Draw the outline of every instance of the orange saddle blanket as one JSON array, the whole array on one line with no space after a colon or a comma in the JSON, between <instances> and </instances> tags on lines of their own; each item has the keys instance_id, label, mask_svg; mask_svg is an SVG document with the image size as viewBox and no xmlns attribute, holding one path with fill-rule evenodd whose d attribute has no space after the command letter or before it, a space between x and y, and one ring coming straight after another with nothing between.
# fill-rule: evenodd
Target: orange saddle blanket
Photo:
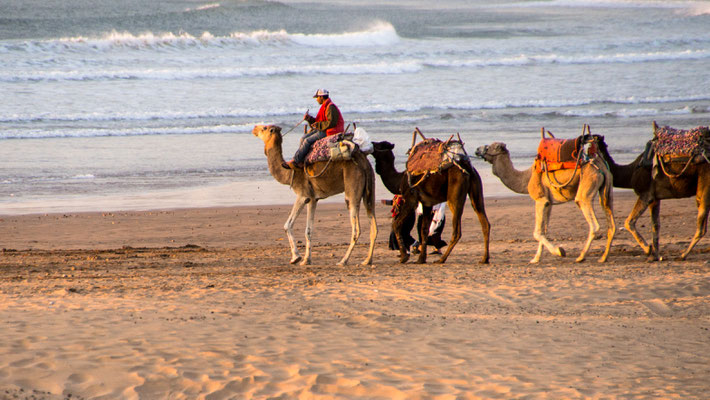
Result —
<instances>
[{"instance_id":1,"label":"orange saddle blanket","mask_svg":"<svg viewBox=\"0 0 710 400\"><path fill-rule=\"evenodd\" d=\"M576 166L579 153L582 149L582 136L575 139L542 138L538 148L535 166L536 172L540 173L544 170L550 171L554 171L562 169L572 169ZM543 162L546 167L543 169Z\"/></svg>"}]
</instances>

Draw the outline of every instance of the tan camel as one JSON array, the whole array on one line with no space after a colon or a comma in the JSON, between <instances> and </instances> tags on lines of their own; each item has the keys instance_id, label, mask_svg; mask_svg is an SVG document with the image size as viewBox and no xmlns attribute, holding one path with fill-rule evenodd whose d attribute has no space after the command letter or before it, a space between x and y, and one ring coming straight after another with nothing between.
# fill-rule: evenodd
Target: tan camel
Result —
<instances>
[{"instance_id":1,"label":"tan camel","mask_svg":"<svg viewBox=\"0 0 710 400\"><path fill-rule=\"evenodd\" d=\"M535 263L540 261L543 245L553 254L565 256L564 248L551 244L546 236L552 205L568 202L573 199L582 212L589 226L589 233L583 249L576 261L580 262L584 260L594 238L600 228L593 209L592 202L598 191L607 221L607 238L605 250L598 262L606 262L615 232L615 226L612 208L612 192L613 178L602 158L596 156L577 170L561 170L539 174L534 171L534 165L523 171L516 170L512 163L509 152L504 143L496 142L489 145L479 147L476 151L476 155L491 163L493 174L499 178L505 186L517 193L528 194L535 202L535 222L534 237L539 242L536 254L530 262Z\"/></svg>"},{"instance_id":2,"label":"tan camel","mask_svg":"<svg viewBox=\"0 0 710 400\"><path fill-rule=\"evenodd\" d=\"M283 161L281 128L274 125L256 125L253 129L253 134L263 140L269 169L273 177L281 184L289 185L298 197L292 208L284 227L287 234L292 255L291 265L301 261L301 265L311 264L311 237L317 201L341 193L345 194L345 200L349 213L352 230L350 244L344 256L338 264L343 265L347 263L360 234L359 210L361 200L364 204L370 221L370 243L368 255L362 264L367 265L372 263L375 242L378 230L374 211L375 197L375 180L373 168L364 154L360 152L354 153L352 160L316 163L303 169L291 170L282 168ZM307 204L306 243L305 255L302 259L293 236L293 226L296 219Z\"/></svg>"}]
</instances>

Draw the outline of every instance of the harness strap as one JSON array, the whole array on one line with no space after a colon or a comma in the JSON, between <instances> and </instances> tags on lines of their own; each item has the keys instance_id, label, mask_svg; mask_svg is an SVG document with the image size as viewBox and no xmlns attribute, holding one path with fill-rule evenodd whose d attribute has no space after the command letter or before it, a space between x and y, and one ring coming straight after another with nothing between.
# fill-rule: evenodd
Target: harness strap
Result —
<instances>
[{"instance_id":1,"label":"harness strap","mask_svg":"<svg viewBox=\"0 0 710 400\"><path fill-rule=\"evenodd\" d=\"M657 160L661 167L661 169L666 176L674 179L679 177L682 176L687 169L691 163L694 157L690 157L686 163L684 167L679 174L675 175L673 174L669 174L666 170L661 156L657 154L656 153Z\"/></svg>"}]
</instances>

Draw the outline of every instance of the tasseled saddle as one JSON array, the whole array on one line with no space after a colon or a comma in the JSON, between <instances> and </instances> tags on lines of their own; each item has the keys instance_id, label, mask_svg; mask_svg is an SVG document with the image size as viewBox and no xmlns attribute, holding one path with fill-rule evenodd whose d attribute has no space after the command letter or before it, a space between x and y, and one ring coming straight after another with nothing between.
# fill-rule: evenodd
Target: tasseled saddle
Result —
<instances>
[{"instance_id":1,"label":"tasseled saddle","mask_svg":"<svg viewBox=\"0 0 710 400\"><path fill-rule=\"evenodd\" d=\"M468 156L465 150L461 139L454 140L452 135L446 142L435 138L426 138L417 127L414 133L414 140L416 140L416 133L420 134L424 140L412 146L408 152L408 159L406 163L406 169L409 176L418 176L439 173L455 165L465 171L459 164L465 160L468 161Z\"/></svg>"},{"instance_id":2,"label":"tasseled saddle","mask_svg":"<svg viewBox=\"0 0 710 400\"><path fill-rule=\"evenodd\" d=\"M654 121L654 130L653 149L656 155L661 158L665 162L688 162L691 160L696 163L706 162L710 153L710 128L701 126L688 130L683 130L672 128L668 126L658 127Z\"/></svg>"}]
</instances>

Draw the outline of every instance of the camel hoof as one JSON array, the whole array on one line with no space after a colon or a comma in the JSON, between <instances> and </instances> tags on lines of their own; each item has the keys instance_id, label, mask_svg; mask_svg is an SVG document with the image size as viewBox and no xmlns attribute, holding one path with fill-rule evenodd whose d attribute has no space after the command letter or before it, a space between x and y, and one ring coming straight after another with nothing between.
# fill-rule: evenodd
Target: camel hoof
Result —
<instances>
[{"instance_id":1,"label":"camel hoof","mask_svg":"<svg viewBox=\"0 0 710 400\"><path fill-rule=\"evenodd\" d=\"M651 254L647 257L646 261L650 263L660 261L659 257L654 256L656 255Z\"/></svg>"},{"instance_id":2,"label":"camel hoof","mask_svg":"<svg viewBox=\"0 0 710 400\"><path fill-rule=\"evenodd\" d=\"M426 264L426 255L424 253L420 253L420 255L417 259L416 263L419 264Z\"/></svg>"},{"instance_id":3,"label":"camel hoof","mask_svg":"<svg viewBox=\"0 0 710 400\"><path fill-rule=\"evenodd\" d=\"M302 257L301 256L297 256L293 258L292 258L290 262L290 264L295 264L301 261L302 259Z\"/></svg>"},{"instance_id":4,"label":"camel hoof","mask_svg":"<svg viewBox=\"0 0 710 400\"><path fill-rule=\"evenodd\" d=\"M534 259L536 258L532 259L528 262L531 264L535 264L539 263L540 260L538 259Z\"/></svg>"},{"instance_id":5,"label":"camel hoof","mask_svg":"<svg viewBox=\"0 0 710 400\"><path fill-rule=\"evenodd\" d=\"M558 247L558 255L561 257L566 257L566 252L562 247ZM583 261L583 258L582 259Z\"/></svg>"},{"instance_id":6,"label":"camel hoof","mask_svg":"<svg viewBox=\"0 0 710 400\"><path fill-rule=\"evenodd\" d=\"M409 254L405 254L400 256L400 263L402 264L406 263L409 259Z\"/></svg>"},{"instance_id":7,"label":"camel hoof","mask_svg":"<svg viewBox=\"0 0 710 400\"><path fill-rule=\"evenodd\" d=\"M444 264L446 260L442 257L432 263L439 264Z\"/></svg>"},{"instance_id":8,"label":"camel hoof","mask_svg":"<svg viewBox=\"0 0 710 400\"><path fill-rule=\"evenodd\" d=\"M575 260L576 263L580 263L584 261L585 259L585 257L581 256L579 257Z\"/></svg>"},{"instance_id":9,"label":"camel hoof","mask_svg":"<svg viewBox=\"0 0 710 400\"><path fill-rule=\"evenodd\" d=\"M300 264L301 266L310 265L311 263L310 259L304 259L304 260L300 262Z\"/></svg>"},{"instance_id":10,"label":"camel hoof","mask_svg":"<svg viewBox=\"0 0 710 400\"><path fill-rule=\"evenodd\" d=\"M479 264L489 264L489 258L487 257L482 258L479 262Z\"/></svg>"},{"instance_id":11,"label":"camel hoof","mask_svg":"<svg viewBox=\"0 0 710 400\"><path fill-rule=\"evenodd\" d=\"M598 261L600 263L605 263L607 261L607 257L603 256L599 258Z\"/></svg>"}]
</instances>

